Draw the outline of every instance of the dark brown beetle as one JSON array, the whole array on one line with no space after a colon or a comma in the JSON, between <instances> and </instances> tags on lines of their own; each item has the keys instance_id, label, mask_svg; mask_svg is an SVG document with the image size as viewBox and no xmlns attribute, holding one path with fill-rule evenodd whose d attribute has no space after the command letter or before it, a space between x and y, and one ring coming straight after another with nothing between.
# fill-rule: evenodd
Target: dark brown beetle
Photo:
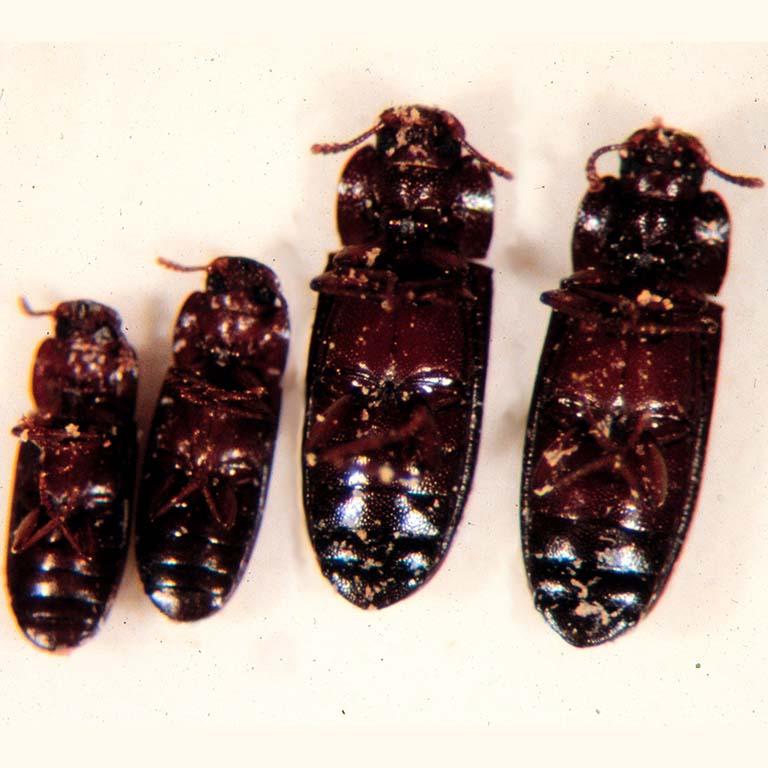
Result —
<instances>
[{"instance_id":1,"label":"dark brown beetle","mask_svg":"<svg viewBox=\"0 0 768 768\"><path fill-rule=\"evenodd\" d=\"M730 224L727 209L717 193L700 191L707 170L741 186L762 186L760 179L730 176L713 167L697 137L656 124L636 132L625 143L597 149L586 164L590 188L579 209L573 240L574 275L541 297L553 312L539 368L527 430L522 491L523 554L536 606L561 637L577 647L603 643L630 628L652 607L665 586L687 530L699 487L714 394L721 333L721 307L706 297L719 291L727 264ZM620 177L599 177L594 166L598 157L609 150L620 150Z\"/></svg>"},{"instance_id":2,"label":"dark brown beetle","mask_svg":"<svg viewBox=\"0 0 768 768\"><path fill-rule=\"evenodd\" d=\"M248 562L254 544L266 498L280 409L281 381L287 354L289 329L286 303L273 271L251 259L222 257L203 268L186 268L162 261L164 265L181 271L206 270L206 291L191 293L180 311L174 334L174 363L166 375L153 421L144 465L137 516L137 560L146 592L159 610L175 620L188 621L202 618L221 608L236 588Z\"/></svg>"},{"instance_id":3,"label":"dark brown beetle","mask_svg":"<svg viewBox=\"0 0 768 768\"><path fill-rule=\"evenodd\" d=\"M137 358L121 331L120 317L111 309L95 302L80 300L60 304L51 312L32 312L24 305L29 314L53 316L56 336L43 342L37 353L32 376L32 391L38 410L23 419L12 432L21 439L10 521L7 561L7 582L13 610L24 634L39 647L50 650L73 647L94 633L109 609L121 577L126 556L135 473L136 437L134 414L137 386Z\"/></svg>"},{"instance_id":4,"label":"dark brown beetle","mask_svg":"<svg viewBox=\"0 0 768 768\"><path fill-rule=\"evenodd\" d=\"M508 173L476 152L465 141L463 128L452 114L432 108L410 106L386 110L373 128L349 143L313 146L315 152L336 152L348 149L375 135L377 145L360 148L347 163L338 186L337 222L344 247L331 255L325 272L310 284L320 294L310 348L307 378L307 406L303 446L304 500L310 536L324 574L344 597L360 607L384 607L409 595L434 573L448 549L470 489L480 431L492 292L491 269L469 262L485 256L492 234L493 191L490 172L509 177Z\"/></svg>"}]
</instances>

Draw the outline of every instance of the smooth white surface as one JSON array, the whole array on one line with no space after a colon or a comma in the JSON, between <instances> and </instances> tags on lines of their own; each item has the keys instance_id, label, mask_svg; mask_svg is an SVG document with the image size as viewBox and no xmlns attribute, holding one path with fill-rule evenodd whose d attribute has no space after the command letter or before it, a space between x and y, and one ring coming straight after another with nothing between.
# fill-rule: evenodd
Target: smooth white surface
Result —
<instances>
[{"instance_id":1,"label":"smooth white surface","mask_svg":"<svg viewBox=\"0 0 768 768\"><path fill-rule=\"evenodd\" d=\"M262 529L246 578L225 610L192 626L172 624L145 599L132 555L111 616L96 637L68 656L50 656L26 643L8 610L0 610L0 723L23 745L78 759L87 723L108 751L118 730L148 729L168 740L168 751L217 733L277 726L320 727L299 744L286 732L286 745L308 752L337 725L364 726L355 760L377 753L402 726L477 726L469 761L479 765L494 726L519 734L503 747L508 758L561 750L572 759L614 743L606 759L631 763L635 750L618 758L622 734L668 734L687 753L699 744L692 730L733 726L755 735L768 726L768 528L768 323L765 190L744 190L710 176L705 184L725 196L732 216L731 266L720 299L726 308L725 340L703 488L686 544L663 600L636 629L605 647L579 651L564 644L533 609L520 556L518 502L524 422L549 313L537 296L570 272L570 235L577 206L585 190L584 163L595 147L621 140L655 116L700 136L716 165L734 173L768 176L768 47L481 44L457 34L447 43L426 35L418 45L308 39L255 46L208 45L73 47L59 46L0 47L0 354L4 396L0 405L0 487L9 500L16 445L8 431L31 405L27 387L34 349L51 323L21 316L16 298L23 293L37 309L82 296L105 302L119 311L141 361L140 424L145 430L169 355L171 326L183 297L201 285L201 276L172 274L154 264L158 256L198 265L224 253L255 257L277 270L288 300L293 331L273 480ZM320 574L305 531L298 461L307 345L315 298L307 286L338 242L334 220L335 184L347 155L319 157L308 152L313 141L345 141L370 126L385 107L410 103L434 104L457 114L474 146L515 173L515 181L496 180L496 225L488 263L495 268L495 306L484 427L474 489L444 567L422 591L386 611L365 613L339 598ZM422 737L423 756L444 739L428 729ZM219 736L195 751L214 763ZM574 753L546 733L573 734ZM601 171L615 170L615 157L600 160ZM53 738L28 740L39 727ZM5 537L8 509L3 505L0 526ZM257 741L247 759L261 760Z\"/></svg>"}]
</instances>

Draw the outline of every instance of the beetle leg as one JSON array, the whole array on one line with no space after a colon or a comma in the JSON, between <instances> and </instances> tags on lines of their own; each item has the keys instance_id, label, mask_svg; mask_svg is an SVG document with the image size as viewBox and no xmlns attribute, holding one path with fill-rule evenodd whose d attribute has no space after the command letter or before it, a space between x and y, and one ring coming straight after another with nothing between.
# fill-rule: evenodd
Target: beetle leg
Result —
<instances>
[{"instance_id":1,"label":"beetle leg","mask_svg":"<svg viewBox=\"0 0 768 768\"><path fill-rule=\"evenodd\" d=\"M720 326L718 322L713 318L709 317L701 317L692 320L686 321L675 319L666 324L662 324L653 322L639 323L636 328L636 333L654 336L677 333L686 334L699 333L714 334L718 333Z\"/></svg>"},{"instance_id":2,"label":"beetle leg","mask_svg":"<svg viewBox=\"0 0 768 768\"><path fill-rule=\"evenodd\" d=\"M541 296L541 301L556 311L577 319L594 322L604 321L605 314L596 307L594 303L571 291L559 289L545 292Z\"/></svg>"},{"instance_id":3,"label":"beetle leg","mask_svg":"<svg viewBox=\"0 0 768 768\"><path fill-rule=\"evenodd\" d=\"M87 560L92 560L92 553L87 551L80 543L76 536L70 531L66 523L66 519L72 510L69 510L65 513L54 517L52 521L55 523L55 528L61 531L64 536L79 556Z\"/></svg>"},{"instance_id":4,"label":"beetle leg","mask_svg":"<svg viewBox=\"0 0 768 768\"><path fill-rule=\"evenodd\" d=\"M580 480L584 477L603 470L608 470L615 467L616 459L616 455L606 455L588 462L582 466L533 489L534 494L540 497L548 494L554 491L560 491Z\"/></svg>"},{"instance_id":5,"label":"beetle leg","mask_svg":"<svg viewBox=\"0 0 768 768\"><path fill-rule=\"evenodd\" d=\"M10 432L15 436L20 438L22 442L31 442L43 449L53 448L62 444L75 442L80 445L99 443L105 440L105 435L101 432L90 430L83 430L73 422L62 429L52 427L32 417L24 417Z\"/></svg>"},{"instance_id":6,"label":"beetle leg","mask_svg":"<svg viewBox=\"0 0 768 768\"><path fill-rule=\"evenodd\" d=\"M202 492L208 507L217 523L225 529L229 529L234 525L237 514L237 501L233 490L227 481L219 479L216 487L217 491L214 496L212 488L212 482L205 483L202 488Z\"/></svg>"},{"instance_id":7,"label":"beetle leg","mask_svg":"<svg viewBox=\"0 0 768 768\"><path fill-rule=\"evenodd\" d=\"M392 272L387 270L357 269L351 267L342 272L334 270L325 272L312 280L310 284L311 289L323 294L356 298L377 297L382 296L393 297L398 277Z\"/></svg>"},{"instance_id":8,"label":"beetle leg","mask_svg":"<svg viewBox=\"0 0 768 768\"><path fill-rule=\"evenodd\" d=\"M454 286L449 286L444 278L432 280L416 281L401 284L406 298L410 301L436 305L455 306L457 300L472 302L476 300L476 296L471 291L466 284L459 282Z\"/></svg>"},{"instance_id":9,"label":"beetle leg","mask_svg":"<svg viewBox=\"0 0 768 768\"><path fill-rule=\"evenodd\" d=\"M623 452L615 453L613 467L614 471L620 475L624 480L629 488L632 498L635 503L643 503L644 492L643 494L644 487L637 475L627 464L626 457Z\"/></svg>"},{"instance_id":10,"label":"beetle leg","mask_svg":"<svg viewBox=\"0 0 768 768\"><path fill-rule=\"evenodd\" d=\"M354 400L353 395L347 394L335 400L322 414L318 414L315 421L310 430L305 443L305 455L312 455L320 448L326 445L338 429L339 423L347 418L351 410Z\"/></svg>"},{"instance_id":11,"label":"beetle leg","mask_svg":"<svg viewBox=\"0 0 768 768\"><path fill-rule=\"evenodd\" d=\"M635 447L635 459L640 464L641 473L640 483L656 508L660 508L666 500L669 484L667 463L656 442L651 439L638 443Z\"/></svg>"},{"instance_id":12,"label":"beetle leg","mask_svg":"<svg viewBox=\"0 0 768 768\"><path fill-rule=\"evenodd\" d=\"M265 420L270 420L274 415L271 409L263 400L267 393L267 389L259 384L247 391L240 392L222 388L180 372L174 372L173 384L176 391L176 396L190 403L203 407L210 407L213 403L235 416ZM246 407L237 407L242 403Z\"/></svg>"},{"instance_id":13,"label":"beetle leg","mask_svg":"<svg viewBox=\"0 0 768 768\"><path fill-rule=\"evenodd\" d=\"M455 273L466 273L466 260L463 255L455 252L441 249L425 249L423 254L425 262L433 265L446 272Z\"/></svg>"},{"instance_id":14,"label":"beetle leg","mask_svg":"<svg viewBox=\"0 0 768 768\"><path fill-rule=\"evenodd\" d=\"M54 521L50 521L44 526L36 531L35 529L39 515L39 507L36 507L24 516L14 532L12 540L11 549L12 553L16 554L23 551L31 546L50 532L55 525Z\"/></svg>"},{"instance_id":15,"label":"beetle leg","mask_svg":"<svg viewBox=\"0 0 768 768\"><path fill-rule=\"evenodd\" d=\"M82 546L77 538L69 529L66 524L66 519L72 510L60 515L52 515L46 507L46 512L50 516L50 520L38 529L34 528L39 517L39 508L35 508L24 517L14 533L11 549L12 554L17 554L30 548L56 530L61 532L78 555L88 560L92 559L92 549L88 550Z\"/></svg>"},{"instance_id":16,"label":"beetle leg","mask_svg":"<svg viewBox=\"0 0 768 768\"><path fill-rule=\"evenodd\" d=\"M191 481L178 493L176 494L164 504L158 508L150 512L150 517L153 521L165 514L171 509L179 505L192 494L200 490L203 486L205 481L201 479Z\"/></svg>"},{"instance_id":17,"label":"beetle leg","mask_svg":"<svg viewBox=\"0 0 768 768\"><path fill-rule=\"evenodd\" d=\"M320 452L318 458L322 461L339 466L343 465L348 458L362 454L377 452L391 446L396 446L417 435L427 426L435 424L427 406L422 404L416 407L405 424L380 433L368 434L354 440L331 446ZM424 442L430 447L430 443Z\"/></svg>"}]
</instances>

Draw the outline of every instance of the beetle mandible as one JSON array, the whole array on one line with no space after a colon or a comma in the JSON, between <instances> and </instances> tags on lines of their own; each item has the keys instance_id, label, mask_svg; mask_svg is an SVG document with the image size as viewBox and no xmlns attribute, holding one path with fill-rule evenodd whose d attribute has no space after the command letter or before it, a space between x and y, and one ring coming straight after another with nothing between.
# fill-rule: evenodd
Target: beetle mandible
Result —
<instances>
[{"instance_id":1,"label":"beetle mandible","mask_svg":"<svg viewBox=\"0 0 768 768\"><path fill-rule=\"evenodd\" d=\"M329 257L326 271L310 284L320 294L309 353L303 456L304 502L310 536L323 573L343 596L360 607L385 607L411 594L435 572L449 546L470 489L480 431L492 292L491 269L469 262L485 256L492 234L493 194L491 172L509 179L510 174L468 145L462 125L453 115L435 108L408 106L385 110L374 127L349 143L313 146L315 153L345 151L375 135L376 143L359 149L348 161L338 186L337 221L343 247Z\"/></svg>"},{"instance_id":2,"label":"beetle mandible","mask_svg":"<svg viewBox=\"0 0 768 768\"><path fill-rule=\"evenodd\" d=\"M718 194L700 189L707 170L741 186L762 187L760 179L726 174L713 166L698 138L655 122L623 143L598 149L587 162L589 189L579 208L573 239L574 274L541 298L553 311L539 367L527 428L522 487L522 534L525 563L535 603L551 626L568 642L579 647L604 643L633 626L655 604L667 581L690 522L700 482L715 387L721 332L722 307L706 298L720 289L727 263L730 224L727 209ZM617 149L621 158L619 178L598 176L596 158Z\"/></svg>"},{"instance_id":3,"label":"beetle mandible","mask_svg":"<svg viewBox=\"0 0 768 768\"><path fill-rule=\"evenodd\" d=\"M287 306L274 272L258 262L240 257L219 257L205 267L183 267L161 259L162 265L181 271L206 271L206 291L191 293L179 313L174 336L174 359L163 383L151 429L143 471L137 514L137 561L146 592L161 612L181 622L203 618L220 609L233 593L247 565L256 538L266 497L280 412L281 380L286 361L289 331Z\"/></svg>"},{"instance_id":4,"label":"beetle mandible","mask_svg":"<svg viewBox=\"0 0 768 768\"><path fill-rule=\"evenodd\" d=\"M55 323L55 337L45 340L38 349L32 376L32 392L38 411L24 417L12 432L20 439L10 520L7 559L7 582L13 611L24 634L39 647L49 651L74 647L93 634L107 613L116 593L126 557L135 472L136 436L134 414L137 386L137 359L122 332L119 315L111 309L94 301L78 300L61 303L51 312L34 312L24 303L27 315L50 315Z\"/></svg>"}]
</instances>

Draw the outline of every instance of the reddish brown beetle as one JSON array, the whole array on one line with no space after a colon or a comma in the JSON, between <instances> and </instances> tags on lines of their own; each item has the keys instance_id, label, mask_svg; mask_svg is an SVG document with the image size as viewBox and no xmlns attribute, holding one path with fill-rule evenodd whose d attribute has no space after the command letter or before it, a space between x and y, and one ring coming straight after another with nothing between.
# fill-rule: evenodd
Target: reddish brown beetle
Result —
<instances>
[{"instance_id":1,"label":"reddish brown beetle","mask_svg":"<svg viewBox=\"0 0 768 768\"><path fill-rule=\"evenodd\" d=\"M536 606L555 630L573 646L600 644L629 629L652 607L665 586L687 530L699 488L715 387L721 331L721 307L706 297L719 291L727 264L730 224L727 209L717 193L700 191L703 177L708 170L734 183L753 187L763 185L759 179L730 176L713 167L697 137L656 124L633 134L626 142L597 150L586 165L590 188L579 209L573 240L574 275L562 281L560 289L543 294L542 301L554 309L539 368L527 430L522 491L523 554ZM620 150L620 178L598 176L594 163L603 152Z\"/></svg>"},{"instance_id":2,"label":"reddish brown beetle","mask_svg":"<svg viewBox=\"0 0 768 768\"><path fill-rule=\"evenodd\" d=\"M187 621L202 618L221 608L239 583L252 551L266 498L280 409L281 381L288 349L288 309L273 271L247 258L222 257L203 268L186 268L163 261L164 266L183 271L203 270L207 272L206 291L190 294L179 314L174 337L174 362L165 379L153 421L144 465L137 516L137 560L146 592L159 609L173 619Z\"/></svg>"},{"instance_id":3,"label":"reddish brown beetle","mask_svg":"<svg viewBox=\"0 0 768 768\"><path fill-rule=\"evenodd\" d=\"M337 220L343 248L330 256L326 271L310 284L320 294L309 353L304 449L304 501L310 535L323 572L343 596L360 607L384 607L411 594L434 573L448 549L470 489L480 431L492 292L491 269L469 262L485 256L492 234L493 191L490 172L509 177L508 173L469 147L462 126L453 115L437 109L411 106L386 110L373 128L349 143L314 146L316 152L342 152L375 135L377 145L360 148L347 163L338 186Z\"/></svg>"},{"instance_id":4,"label":"reddish brown beetle","mask_svg":"<svg viewBox=\"0 0 768 768\"><path fill-rule=\"evenodd\" d=\"M22 631L33 643L46 650L73 647L95 632L114 598L125 562L135 470L136 436L134 413L137 385L137 357L123 335L119 316L111 309L95 302L80 300L60 304L51 312L26 312L37 315L51 315L55 322L55 337L44 341L37 352L32 379L32 394L39 410L23 419L12 432L21 439L10 521L7 561L7 581L12 607Z\"/></svg>"}]
</instances>

